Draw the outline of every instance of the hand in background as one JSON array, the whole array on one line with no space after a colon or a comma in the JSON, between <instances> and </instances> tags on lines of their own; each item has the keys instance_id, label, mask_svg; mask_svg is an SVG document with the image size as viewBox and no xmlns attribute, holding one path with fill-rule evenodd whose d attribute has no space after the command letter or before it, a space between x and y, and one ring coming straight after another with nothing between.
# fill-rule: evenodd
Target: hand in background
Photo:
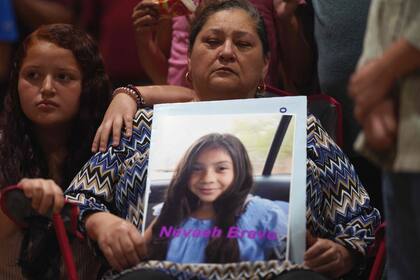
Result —
<instances>
[{"instance_id":1,"label":"hand in background","mask_svg":"<svg viewBox=\"0 0 420 280\"><path fill-rule=\"evenodd\" d=\"M350 96L354 99L357 110L355 110L355 116L359 123L363 125L366 117L374 105L376 105L386 98L395 82L393 75L392 69L386 65L385 61L381 59L376 59L369 62L357 70L352 76L350 80L348 90Z\"/></svg>"},{"instance_id":2,"label":"hand in background","mask_svg":"<svg viewBox=\"0 0 420 280\"><path fill-rule=\"evenodd\" d=\"M310 236L310 238L307 238L308 242L308 248L304 255L304 265L305 265L314 271L335 279L347 273L351 270L353 266L353 262L352 257L347 249L343 246L333 241L326 239L321 238L317 238Z\"/></svg>"},{"instance_id":3,"label":"hand in background","mask_svg":"<svg viewBox=\"0 0 420 280\"><path fill-rule=\"evenodd\" d=\"M160 16L159 8L159 4L149 1L142 1L136 5L133 9L132 17L134 29L136 34L136 38L139 39L137 43L148 43L154 40L153 36L156 32L156 29L158 25Z\"/></svg>"},{"instance_id":4,"label":"hand in background","mask_svg":"<svg viewBox=\"0 0 420 280\"><path fill-rule=\"evenodd\" d=\"M291 18L293 16L296 9L299 4L299 0L273 0L273 4L276 15L280 20L287 19Z\"/></svg>"},{"instance_id":5,"label":"hand in background","mask_svg":"<svg viewBox=\"0 0 420 280\"><path fill-rule=\"evenodd\" d=\"M22 187L25 196L31 199L32 208L36 210L39 214L47 214L48 210L52 208L53 213L57 213L61 211L61 210L64 205L64 197L63 193L61 189L53 180L39 179L30 179L24 178L16 185Z\"/></svg>"},{"instance_id":6,"label":"hand in background","mask_svg":"<svg viewBox=\"0 0 420 280\"><path fill-rule=\"evenodd\" d=\"M112 214L103 212L99 212L90 215L86 219L86 229L89 237L96 241L111 267L118 271L131 267L139 263L146 255L146 242L138 230L133 224Z\"/></svg>"},{"instance_id":7,"label":"hand in background","mask_svg":"<svg viewBox=\"0 0 420 280\"><path fill-rule=\"evenodd\" d=\"M366 117L363 123L363 129L365 137L367 143L373 150L380 151L386 151L395 144L397 135L397 131L398 127L396 114L395 109L395 104L391 98L387 98L387 99L381 102L377 105L372 108ZM354 108L357 112L358 107Z\"/></svg>"}]
</instances>

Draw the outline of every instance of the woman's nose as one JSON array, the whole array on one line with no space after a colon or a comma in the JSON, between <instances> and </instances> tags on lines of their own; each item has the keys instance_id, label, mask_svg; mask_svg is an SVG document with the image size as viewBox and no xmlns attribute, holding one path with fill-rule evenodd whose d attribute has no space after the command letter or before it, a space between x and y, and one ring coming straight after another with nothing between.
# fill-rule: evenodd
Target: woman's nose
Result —
<instances>
[{"instance_id":1,"label":"woman's nose","mask_svg":"<svg viewBox=\"0 0 420 280\"><path fill-rule=\"evenodd\" d=\"M46 96L50 96L55 94L55 89L53 79L51 75L46 75L42 83L41 88L40 90L42 95Z\"/></svg>"},{"instance_id":2,"label":"woman's nose","mask_svg":"<svg viewBox=\"0 0 420 280\"><path fill-rule=\"evenodd\" d=\"M235 55L233 47L232 41L228 40L226 40L223 45L221 50L219 54L219 58L221 62L231 62L235 60Z\"/></svg>"}]
</instances>

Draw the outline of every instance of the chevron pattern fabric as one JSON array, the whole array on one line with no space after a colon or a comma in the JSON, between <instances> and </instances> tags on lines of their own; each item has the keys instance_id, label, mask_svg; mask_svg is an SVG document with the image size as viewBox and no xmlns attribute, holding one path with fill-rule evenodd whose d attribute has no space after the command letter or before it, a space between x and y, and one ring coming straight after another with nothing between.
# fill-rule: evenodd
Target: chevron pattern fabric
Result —
<instances>
[{"instance_id":1,"label":"chevron pattern fabric","mask_svg":"<svg viewBox=\"0 0 420 280\"><path fill-rule=\"evenodd\" d=\"M295 265L287 261L280 263L277 261L273 260L269 261L246 262L223 264L181 264L165 261L153 261L143 262L132 268L126 270L119 274L115 274L111 272L104 276L103 280L115 280L124 275L142 269L154 269L159 270L179 280L186 280L190 279L201 280L219 280L242 279L257 280L264 279L266 280L271 279L284 272L294 269L304 269L302 265Z\"/></svg>"},{"instance_id":2,"label":"chevron pattern fabric","mask_svg":"<svg viewBox=\"0 0 420 280\"><path fill-rule=\"evenodd\" d=\"M369 197L361 183L352 165L342 151L327 134L315 117L309 115L307 127L307 226L313 235L333 240L343 245L347 248L361 255L365 255L367 246L374 242L374 231L380 223L380 213L370 205ZM94 155L73 180L66 193L67 198L80 204L79 222L89 213L100 211L109 211L131 222L140 229L144 214L144 197L146 181L152 117L152 111L143 109L137 112L134 120L133 134L130 139L123 137L122 141L117 148L110 147L106 153L98 153ZM170 271L177 270L177 265L172 264L164 265L168 262L159 262L158 267L166 268ZM79 225L84 232L82 221ZM247 270L254 271L249 266ZM223 271L228 273L229 268Z\"/></svg>"}]
</instances>

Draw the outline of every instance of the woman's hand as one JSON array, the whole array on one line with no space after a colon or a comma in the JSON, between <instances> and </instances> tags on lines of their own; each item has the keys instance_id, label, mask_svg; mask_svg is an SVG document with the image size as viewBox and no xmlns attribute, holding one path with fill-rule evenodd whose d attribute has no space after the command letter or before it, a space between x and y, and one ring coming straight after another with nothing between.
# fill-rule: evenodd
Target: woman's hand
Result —
<instances>
[{"instance_id":1,"label":"woman's hand","mask_svg":"<svg viewBox=\"0 0 420 280\"><path fill-rule=\"evenodd\" d=\"M146 255L146 242L138 230L133 224L112 214L103 212L99 212L90 215L86 219L86 229L89 237L96 241L111 267L118 271L131 267L139 263Z\"/></svg>"},{"instance_id":2,"label":"woman's hand","mask_svg":"<svg viewBox=\"0 0 420 280\"><path fill-rule=\"evenodd\" d=\"M39 179L30 179L24 178L16 185L22 187L25 196L31 199L32 208L36 210L39 214L47 214L48 210L52 207L53 213L57 213L61 211L61 210L64 205L64 197L63 193L61 189L53 180Z\"/></svg>"},{"instance_id":3,"label":"woman's hand","mask_svg":"<svg viewBox=\"0 0 420 280\"><path fill-rule=\"evenodd\" d=\"M137 110L137 105L133 98L126 94L121 93L114 96L105 114L104 118L95 135L94 140L92 146L92 152L97 152L98 150L102 152L106 151L107 147L108 140L112 129L112 145L117 147L120 141L121 134L121 130L124 125L125 129L125 137L131 137L132 133L132 121L135 114Z\"/></svg>"},{"instance_id":4,"label":"woman's hand","mask_svg":"<svg viewBox=\"0 0 420 280\"><path fill-rule=\"evenodd\" d=\"M347 273L352 269L353 265L353 261L352 257L347 249L343 246L333 241L327 239L319 238L312 238L308 243L309 247L304 255L304 265L305 265L314 271L325 275L334 279L339 277Z\"/></svg>"}]
</instances>

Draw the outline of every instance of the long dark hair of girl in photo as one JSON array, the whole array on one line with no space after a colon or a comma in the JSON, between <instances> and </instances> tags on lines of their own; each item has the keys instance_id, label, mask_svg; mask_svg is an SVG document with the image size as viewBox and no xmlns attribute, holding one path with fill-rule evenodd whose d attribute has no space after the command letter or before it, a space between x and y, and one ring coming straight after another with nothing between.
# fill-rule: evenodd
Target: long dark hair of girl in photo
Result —
<instances>
[{"instance_id":1,"label":"long dark hair of girl in photo","mask_svg":"<svg viewBox=\"0 0 420 280\"><path fill-rule=\"evenodd\" d=\"M206 135L197 140L187 151L176 168L175 174L169 185L166 199L163 208L152 229L152 239L149 249L151 259L164 260L168 249L169 238L165 238L159 237L162 226L178 226L191 215L194 211L198 209L200 200L188 188L190 178L197 158L203 151L211 149L221 149L227 153L232 160L233 166L234 178L232 183L229 188L218 197L213 203L216 216L214 219L214 226L220 228L223 232L227 232L230 227L235 225L243 209L245 201L253 186L252 166L245 148L238 138L229 134L219 134L215 133ZM225 234L220 237L212 238L209 241L205 251L206 262L211 263L221 263L238 262L240 257L238 243L236 238L227 238Z\"/></svg>"},{"instance_id":2,"label":"long dark hair of girl in photo","mask_svg":"<svg viewBox=\"0 0 420 280\"><path fill-rule=\"evenodd\" d=\"M67 155L60 168L61 180L57 183L63 187L69 186L71 180L84 163L91 157L91 142L102 119L110 99L111 87L97 45L89 35L71 25L65 24L43 25L26 38L17 52L11 74L10 87L5 100L5 108L3 117L3 123L0 130L1 134L0 157L2 161L0 169L0 188L16 183L24 177L34 178L41 177L49 177L50 173L46 159L34 133L32 123L25 115L22 110L19 99L18 89L19 73L28 48L36 40L50 42L60 47L71 51L79 65L83 76L79 111L73 122L73 126L67 144Z\"/></svg>"}]
</instances>

